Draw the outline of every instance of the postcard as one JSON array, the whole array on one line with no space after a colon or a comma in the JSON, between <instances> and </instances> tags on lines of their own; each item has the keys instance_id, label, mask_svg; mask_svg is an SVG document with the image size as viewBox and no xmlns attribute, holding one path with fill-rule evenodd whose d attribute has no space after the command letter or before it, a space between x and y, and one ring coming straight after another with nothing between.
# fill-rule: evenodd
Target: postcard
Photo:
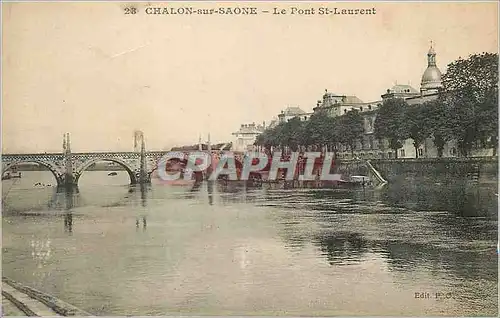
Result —
<instances>
[{"instance_id":1,"label":"postcard","mask_svg":"<svg viewBox=\"0 0 500 318\"><path fill-rule=\"evenodd\" d=\"M498 2L419 2L193 1L145 2L50 2L4 1L2 9L2 316L498 316Z\"/></svg>"}]
</instances>

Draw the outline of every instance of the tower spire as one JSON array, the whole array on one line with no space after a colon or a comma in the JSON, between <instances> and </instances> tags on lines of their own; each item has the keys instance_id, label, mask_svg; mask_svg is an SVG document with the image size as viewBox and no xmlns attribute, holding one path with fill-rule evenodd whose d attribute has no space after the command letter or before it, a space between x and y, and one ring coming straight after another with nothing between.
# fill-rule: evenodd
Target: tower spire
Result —
<instances>
[{"instance_id":1,"label":"tower spire","mask_svg":"<svg viewBox=\"0 0 500 318\"><path fill-rule=\"evenodd\" d=\"M208 133L207 147L208 151L211 151L211 144L210 137L210 133Z\"/></svg>"},{"instance_id":2,"label":"tower spire","mask_svg":"<svg viewBox=\"0 0 500 318\"><path fill-rule=\"evenodd\" d=\"M429 67L436 66L436 53L434 49L434 43L431 39L430 44L430 48L427 55L428 57L428 65Z\"/></svg>"},{"instance_id":3,"label":"tower spire","mask_svg":"<svg viewBox=\"0 0 500 318\"><path fill-rule=\"evenodd\" d=\"M147 170L146 172L147 166L145 146L145 141L143 136L141 139L140 159L140 164L139 179L139 183L143 184L149 182L148 177Z\"/></svg>"},{"instance_id":4,"label":"tower spire","mask_svg":"<svg viewBox=\"0 0 500 318\"><path fill-rule=\"evenodd\" d=\"M70 138L70 134L68 133L66 133L66 149L68 153L71 153L71 147Z\"/></svg>"}]
</instances>

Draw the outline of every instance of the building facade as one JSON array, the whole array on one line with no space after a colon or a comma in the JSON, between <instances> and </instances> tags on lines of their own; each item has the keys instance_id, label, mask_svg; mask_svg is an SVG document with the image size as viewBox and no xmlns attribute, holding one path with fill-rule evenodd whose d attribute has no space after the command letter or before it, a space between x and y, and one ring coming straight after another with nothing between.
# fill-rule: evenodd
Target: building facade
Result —
<instances>
[{"instance_id":1,"label":"building facade","mask_svg":"<svg viewBox=\"0 0 500 318\"><path fill-rule=\"evenodd\" d=\"M306 112L298 107L288 107L275 117L267 127L253 124L241 126L239 131L232 134L237 138L233 149L242 151L256 149L253 145L257 136L261 134L265 128L272 128L279 124L287 122L293 118L298 118L302 121L307 121L314 113L319 113L334 117L341 116L355 110L361 113L364 123L364 136L357 144L353 152L345 146L336 153L342 159L364 158L369 159L422 158L434 158L439 157L437 148L431 138L426 139L416 150L412 139L408 139L402 142L402 148L398 149L398 154L389 148L387 140L379 141L375 136L374 128L378 110L386 99L399 98L404 99L408 105L416 105L437 99L443 88L440 69L437 67L435 50L432 43L427 55L427 66L422 76L419 90L409 85L396 84L381 95L381 99L364 103L358 96L332 93L326 90L321 99L317 103L312 112ZM443 148L442 157L457 157L459 153L455 141L448 141ZM478 145L471 151L471 156L494 156L496 151L492 148L487 149Z\"/></svg>"},{"instance_id":2,"label":"building facade","mask_svg":"<svg viewBox=\"0 0 500 318\"><path fill-rule=\"evenodd\" d=\"M402 98L410 105L420 104L437 99L442 88L441 72L437 66L435 49L432 44L427 54L427 67L423 73L420 85L420 91L409 85L396 84L381 95L381 100L365 102L356 96L332 93L326 90L322 98L313 109L313 113L307 113L298 107L288 107L279 114L277 123L287 122L291 119L297 117L303 120L308 120L312 114L319 112L334 117L341 116L350 111L356 110L362 114L364 122L364 136L358 143L354 152L344 146L338 153L340 158L348 159L357 158L378 158L382 159L403 158L433 158L438 157L438 152L431 138L426 139L416 150L412 139L407 139L402 143L403 147L399 149L397 155L388 146L388 141L379 141L374 135L374 125L378 110L386 99L397 98ZM442 157L454 157L459 156L455 141L449 141L444 147ZM494 155L494 150L478 147L472 151L472 156L490 156Z\"/></svg>"},{"instance_id":3,"label":"building facade","mask_svg":"<svg viewBox=\"0 0 500 318\"><path fill-rule=\"evenodd\" d=\"M315 112L324 111L330 116L341 116L352 110L358 110L363 116L365 133L362 140L358 142L353 153L347 147L343 147L339 153L339 157L344 159L357 158L372 158L389 159L396 158L394 151L388 147L388 141L379 142L374 134L374 125L376 118L378 108L383 104L384 100L394 98L402 98L410 105L420 104L437 99L441 89L442 89L441 72L436 64L436 53L431 43L431 46L427 54L427 67L422 76L420 91L417 90L409 85L395 85L389 89L381 96L381 100L369 102L364 102L355 96L349 96L331 93L325 90L323 98L314 109ZM403 142L403 147L398 150L397 158L433 158L438 157L438 151L431 138L427 138L416 150L412 139L408 139ZM459 156L455 141L449 141L444 147L442 157L454 157ZM478 147L472 151L472 156L492 156L494 152L493 149L486 149Z\"/></svg>"},{"instance_id":4,"label":"building facade","mask_svg":"<svg viewBox=\"0 0 500 318\"><path fill-rule=\"evenodd\" d=\"M240 129L232 134L234 138L232 149L234 151L252 151L256 149L254 145L256 139L265 129L265 122L261 125L256 125L255 123L249 124L241 124Z\"/></svg>"}]
</instances>

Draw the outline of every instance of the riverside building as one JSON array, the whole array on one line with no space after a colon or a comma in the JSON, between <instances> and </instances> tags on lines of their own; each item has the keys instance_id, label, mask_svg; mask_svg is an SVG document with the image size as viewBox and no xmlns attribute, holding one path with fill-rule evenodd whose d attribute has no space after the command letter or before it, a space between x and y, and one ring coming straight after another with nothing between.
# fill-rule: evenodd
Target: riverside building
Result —
<instances>
[{"instance_id":1,"label":"riverside building","mask_svg":"<svg viewBox=\"0 0 500 318\"><path fill-rule=\"evenodd\" d=\"M322 98L313 110L314 112L325 111L330 116L334 117L343 115L350 111L357 110L362 114L364 121L364 128L365 132L363 138L359 140L353 155L348 147L344 147L338 154L340 158L347 159L352 159L353 157L370 159L369 158L389 159L396 158L394 151L388 147L387 141L379 142L374 134L374 125L376 118L378 108L383 104L384 100L392 98L402 98L410 105L419 104L437 99L439 93L442 88L441 73L436 63L436 53L431 43L431 46L427 54L427 67L422 76L420 91L409 85L395 85L384 93L379 100L368 102L361 101L357 96L348 96L340 94L331 93L326 90ZM436 147L433 142L432 138L428 138L419 148L415 149L412 139L408 139L403 142L403 147L398 150L397 158L416 158L418 153L418 158L433 158L438 157L438 152ZM459 156L455 141L448 141L444 147L443 152L443 157L454 157ZM492 148L477 148L472 150L472 156L492 156L494 152Z\"/></svg>"}]
</instances>

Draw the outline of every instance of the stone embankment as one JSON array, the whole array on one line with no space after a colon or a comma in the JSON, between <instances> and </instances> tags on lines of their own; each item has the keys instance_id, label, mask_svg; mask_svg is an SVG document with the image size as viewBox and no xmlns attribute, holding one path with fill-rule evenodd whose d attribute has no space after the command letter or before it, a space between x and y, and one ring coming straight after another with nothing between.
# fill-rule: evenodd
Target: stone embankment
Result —
<instances>
[{"instance_id":1,"label":"stone embankment","mask_svg":"<svg viewBox=\"0 0 500 318\"><path fill-rule=\"evenodd\" d=\"M2 279L2 316L90 316L92 315L63 301L30 287L23 285L8 278L4 277Z\"/></svg>"}]
</instances>

